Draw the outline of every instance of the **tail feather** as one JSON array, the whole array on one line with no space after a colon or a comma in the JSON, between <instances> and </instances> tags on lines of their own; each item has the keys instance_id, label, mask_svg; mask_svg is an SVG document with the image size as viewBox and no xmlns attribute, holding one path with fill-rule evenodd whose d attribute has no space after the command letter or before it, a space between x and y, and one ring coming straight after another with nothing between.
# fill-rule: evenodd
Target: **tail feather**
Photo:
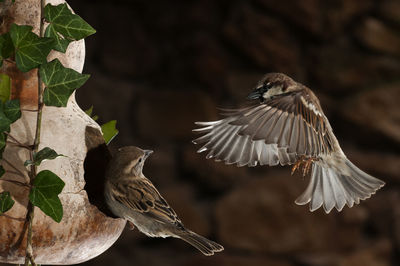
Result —
<instances>
[{"instance_id":1,"label":"tail feather","mask_svg":"<svg viewBox=\"0 0 400 266\"><path fill-rule=\"evenodd\" d=\"M191 231L187 230L182 232L177 236L200 251L205 255L208 256L214 255L215 252L219 252L224 250L223 246L213 241L207 239Z\"/></svg>"},{"instance_id":2,"label":"tail feather","mask_svg":"<svg viewBox=\"0 0 400 266\"><path fill-rule=\"evenodd\" d=\"M296 199L295 203L299 205L310 203L310 211L314 211L322 206L327 214L335 207L339 212L343 209L344 205L351 207L355 204L359 204L360 200L364 200L370 197L379 189L384 186L384 182L362 171L347 159L345 159L344 168L338 170L323 162L316 162L313 164L311 178L310 182L308 186L301 196Z\"/></svg>"}]
</instances>

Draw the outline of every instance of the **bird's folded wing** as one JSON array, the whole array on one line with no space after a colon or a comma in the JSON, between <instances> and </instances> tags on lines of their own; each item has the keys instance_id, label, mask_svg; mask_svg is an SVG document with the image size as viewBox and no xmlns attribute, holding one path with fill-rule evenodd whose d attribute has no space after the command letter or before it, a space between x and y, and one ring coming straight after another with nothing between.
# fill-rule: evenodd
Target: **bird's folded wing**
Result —
<instances>
[{"instance_id":1,"label":"bird's folded wing","mask_svg":"<svg viewBox=\"0 0 400 266\"><path fill-rule=\"evenodd\" d=\"M125 182L120 180L117 184L114 184L114 195L115 200L137 212L140 212L150 216L159 221L165 223L175 224L179 225L181 222L174 211L150 181L142 178L130 179Z\"/></svg>"},{"instance_id":2,"label":"bird's folded wing","mask_svg":"<svg viewBox=\"0 0 400 266\"><path fill-rule=\"evenodd\" d=\"M327 154L331 152L333 143L332 136L329 130L330 126L319 107L319 102L313 102L312 98L301 92L278 96L263 103L237 110L226 110L224 119L211 122L197 122L196 124L203 127L193 131L205 134L192 142L205 145L197 152L209 151L207 158L213 158L231 164L236 163L240 166L246 165L253 166L258 164L265 165L275 165L279 163L283 165L294 163L300 156L315 157L321 154Z\"/></svg>"}]
</instances>

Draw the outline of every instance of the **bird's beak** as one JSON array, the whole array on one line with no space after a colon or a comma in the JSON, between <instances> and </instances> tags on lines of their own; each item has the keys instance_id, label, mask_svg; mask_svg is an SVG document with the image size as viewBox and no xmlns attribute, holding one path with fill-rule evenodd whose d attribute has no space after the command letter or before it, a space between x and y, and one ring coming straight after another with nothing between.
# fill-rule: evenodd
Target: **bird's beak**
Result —
<instances>
[{"instance_id":1,"label":"bird's beak","mask_svg":"<svg viewBox=\"0 0 400 266\"><path fill-rule=\"evenodd\" d=\"M146 159L151 153L152 155L153 151L153 150L144 150L145 156Z\"/></svg>"},{"instance_id":2,"label":"bird's beak","mask_svg":"<svg viewBox=\"0 0 400 266\"><path fill-rule=\"evenodd\" d=\"M252 100L258 99L262 98L263 94L262 95L261 88L259 87L255 88L247 97L247 99Z\"/></svg>"}]
</instances>

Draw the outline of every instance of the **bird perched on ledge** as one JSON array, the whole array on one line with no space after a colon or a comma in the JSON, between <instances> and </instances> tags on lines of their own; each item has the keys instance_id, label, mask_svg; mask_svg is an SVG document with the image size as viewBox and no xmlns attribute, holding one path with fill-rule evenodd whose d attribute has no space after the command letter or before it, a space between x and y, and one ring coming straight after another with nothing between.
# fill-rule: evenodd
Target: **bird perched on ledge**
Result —
<instances>
[{"instance_id":1,"label":"bird perched on ledge","mask_svg":"<svg viewBox=\"0 0 400 266\"><path fill-rule=\"evenodd\" d=\"M350 207L368 198L384 185L384 182L363 172L347 159L338 142L326 117L323 112L318 99L310 89L281 73L269 73L261 80L253 91L248 95L248 99L259 101L257 103L245 108L234 110L223 110L225 118L221 120L209 122L195 122L201 127L193 131L205 134L192 142L205 145L197 151L199 152L208 151L206 158L213 158L217 161L223 161L227 164L237 164L237 166L276 165L293 165L292 173L303 164L303 177L307 174L311 167L311 179L305 191L295 202L300 205L310 203L310 211L314 211L322 206L327 214L335 207L340 212L346 204Z\"/></svg>"},{"instance_id":2,"label":"bird perched on ledge","mask_svg":"<svg viewBox=\"0 0 400 266\"><path fill-rule=\"evenodd\" d=\"M145 161L152 151L148 150L142 150L133 146L127 146L119 149L115 156L110 161L106 174L105 195L106 201L110 209L116 216L126 219L139 229L143 233L151 237L173 237L182 239L196 248L205 255L209 256L224 249L221 245L205 238L185 228L175 212L161 195L151 182L142 173L143 166Z\"/></svg>"}]
</instances>

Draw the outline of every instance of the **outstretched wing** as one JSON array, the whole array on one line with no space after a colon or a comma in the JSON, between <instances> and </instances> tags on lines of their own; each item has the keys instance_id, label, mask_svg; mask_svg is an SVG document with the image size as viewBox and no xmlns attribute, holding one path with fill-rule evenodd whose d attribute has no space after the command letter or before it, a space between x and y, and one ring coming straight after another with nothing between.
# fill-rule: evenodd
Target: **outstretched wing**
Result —
<instances>
[{"instance_id":1,"label":"outstretched wing","mask_svg":"<svg viewBox=\"0 0 400 266\"><path fill-rule=\"evenodd\" d=\"M333 138L329 131L330 125L321 110L318 100L309 89L280 95L268 100L263 103L237 110L226 110L224 119L211 122L197 122L196 124L204 127L193 131L205 134L192 142L205 145L197 152L209 151L207 158L214 158L218 161L223 161L228 164L236 163L240 166L247 165L251 166L260 165L293 164L300 156L311 157L317 157L321 154L329 154L333 149Z\"/></svg>"},{"instance_id":2,"label":"outstretched wing","mask_svg":"<svg viewBox=\"0 0 400 266\"><path fill-rule=\"evenodd\" d=\"M140 212L150 216L159 221L165 223L174 224L180 227L182 224L174 210L169 205L154 186L148 179L141 178L133 179L130 178L126 180L119 180L118 183L113 183L114 188L113 193L115 200L137 212Z\"/></svg>"}]
</instances>

